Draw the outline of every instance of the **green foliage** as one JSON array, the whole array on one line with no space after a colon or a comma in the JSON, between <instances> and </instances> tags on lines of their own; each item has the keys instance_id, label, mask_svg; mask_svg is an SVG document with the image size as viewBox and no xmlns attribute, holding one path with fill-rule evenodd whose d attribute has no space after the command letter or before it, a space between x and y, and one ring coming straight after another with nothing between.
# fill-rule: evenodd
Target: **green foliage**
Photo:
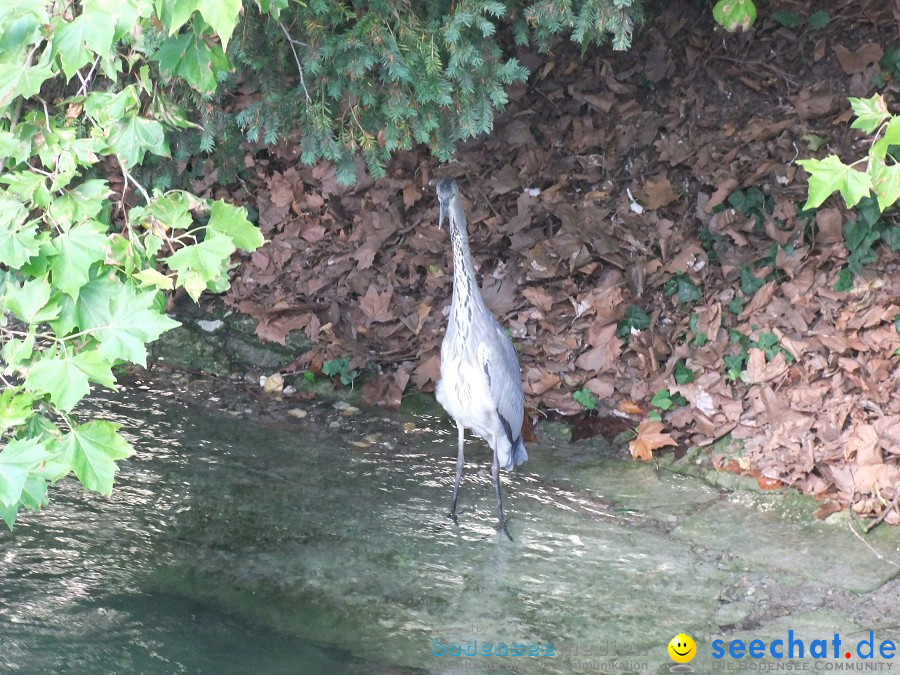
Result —
<instances>
[{"instance_id":1,"label":"green foliage","mask_svg":"<svg viewBox=\"0 0 900 675\"><path fill-rule=\"evenodd\" d=\"M792 28L799 26L801 22L801 17L794 12L789 10L776 10L772 15L775 20L781 25L785 27Z\"/></svg>"},{"instance_id":2,"label":"green foliage","mask_svg":"<svg viewBox=\"0 0 900 675\"><path fill-rule=\"evenodd\" d=\"M694 335L690 342L691 346L697 347L701 347L705 345L709 338L705 333L698 331L699 317L698 313L692 313L689 319L688 328Z\"/></svg>"},{"instance_id":3,"label":"green foliage","mask_svg":"<svg viewBox=\"0 0 900 675\"><path fill-rule=\"evenodd\" d=\"M727 30L733 32L739 30L749 30L755 22L757 14L757 10L753 0L718 0L713 9L713 16L716 22L722 26Z\"/></svg>"},{"instance_id":4,"label":"green foliage","mask_svg":"<svg viewBox=\"0 0 900 675\"><path fill-rule=\"evenodd\" d=\"M587 410L591 411L596 410L598 403L597 399L594 396L588 389L584 388L583 389L573 392L572 396L574 400Z\"/></svg>"},{"instance_id":5,"label":"green foliage","mask_svg":"<svg viewBox=\"0 0 900 675\"><path fill-rule=\"evenodd\" d=\"M882 69L893 79L900 79L900 47L896 46L889 46L886 50L879 63Z\"/></svg>"},{"instance_id":6,"label":"green foliage","mask_svg":"<svg viewBox=\"0 0 900 675\"><path fill-rule=\"evenodd\" d=\"M746 301L745 297L739 296L735 296L727 305L728 310L735 315L740 315L743 311Z\"/></svg>"},{"instance_id":7,"label":"green foliage","mask_svg":"<svg viewBox=\"0 0 900 675\"><path fill-rule=\"evenodd\" d=\"M352 385L354 381L359 375L358 369L351 369L349 363L349 358L345 356L340 358L326 361L322 364L322 373L330 377L339 377L342 385L347 386Z\"/></svg>"},{"instance_id":8,"label":"green foliage","mask_svg":"<svg viewBox=\"0 0 900 675\"><path fill-rule=\"evenodd\" d=\"M746 298L750 298L766 283L767 279L758 277L754 275L751 269L748 265L742 265L740 269L741 275L741 282L740 289L742 293Z\"/></svg>"},{"instance_id":9,"label":"green foliage","mask_svg":"<svg viewBox=\"0 0 900 675\"><path fill-rule=\"evenodd\" d=\"M821 159L805 159L797 161L809 174L809 196L804 208L817 208L834 192L839 192L848 208L856 207L860 217L845 224L843 229L845 244L850 255L846 266L841 272L835 285L836 290L851 290L854 276L859 274L864 265L874 261L877 256L874 245L881 240L893 251L900 250L900 230L880 217L900 199L900 168L893 154L900 145L900 116L890 114L883 97L879 94L867 99L849 98L856 117L851 127L873 136L867 155L847 166L834 154Z\"/></svg>"},{"instance_id":10,"label":"green foliage","mask_svg":"<svg viewBox=\"0 0 900 675\"><path fill-rule=\"evenodd\" d=\"M772 17L782 26L790 28L795 28L799 26L804 22L804 18L791 10L782 9L772 13ZM805 19L805 21L810 28L818 30L825 28L830 22L831 18L828 12L824 10L818 10Z\"/></svg>"},{"instance_id":11,"label":"green foliage","mask_svg":"<svg viewBox=\"0 0 900 675\"><path fill-rule=\"evenodd\" d=\"M834 288L839 291L847 292L853 288L853 279L862 272L864 266L877 260L875 245L881 241L893 252L900 250L900 227L889 223L882 219L877 200L870 197L863 197L857 206L858 219L846 222L843 227L844 242L849 254L846 266L842 269Z\"/></svg>"},{"instance_id":12,"label":"green foliage","mask_svg":"<svg viewBox=\"0 0 900 675\"><path fill-rule=\"evenodd\" d=\"M670 297L675 296L679 304L686 304L699 301L702 297L701 291L685 272L679 272L666 282L664 289L665 294Z\"/></svg>"},{"instance_id":13,"label":"green foliage","mask_svg":"<svg viewBox=\"0 0 900 675\"><path fill-rule=\"evenodd\" d=\"M731 193L727 200L728 204L745 216L753 218L757 229L761 230L764 224L766 214L771 214L774 210L774 201L771 196L766 196L758 187L753 186L744 190L737 190Z\"/></svg>"},{"instance_id":14,"label":"green foliage","mask_svg":"<svg viewBox=\"0 0 900 675\"><path fill-rule=\"evenodd\" d=\"M204 289L227 289L230 255L237 249L252 251L264 241L241 209L179 191L145 190L133 173L151 157L171 159L168 131L192 126L157 79L181 78L199 93L212 93L218 76L230 67L222 50L236 27L240 2L211 0L120 3L102 0L58 4L31 1L0 6L0 219L0 486L0 516L12 528L21 507L37 509L47 502L47 486L73 472L85 489L110 494L117 462L134 452L114 423L105 420L79 421L74 411L95 385L116 388L115 372L123 363L146 365L147 344L178 323L165 315L162 291L183 286L195 299ZM134 192L113 194L107 176L119 174Z\"/></svg>"},{"instance_id":15,"label":"green foliage","mask_svg":"<svg viewBox=\"0 0 900 675\"><path fill-rule=\"evenodd\" d=\"M673 375L677 384L681 385L693 382L696 376L696 373L690 369L684 361L679 360L676 364Z\"/></svg>"},{"instance_id":16,"label":"green foliage","mask_svg":"<svg viewBox=\"0 0 900 675\"><path fill-rule=\"evenodd\" d=\"M874 136L867 156L847 166L836 155L830 155L823 159L804 159L796 161L809 173L809 196L804 208L815 208L822 204L826 198L836 191L840 193L848 208L855 206L863 198L874 192L882 213L900 199L900 167L888 152L891 147L900 145L900 117L889 113L884 98L880 94L867 99L850 98L850 102L857 117L851 126ZM865 162L865 171L856 170L855 166Z\"/></svg>"},{"instance_id":17,"label":"green foliage","mask_svg":"<svg viewBox=\"0 0 900 675\"><path fill-rule=\"evenodd\" d=\"M629 47L634 26L641 18L641 0L465 0L461 2L410 0L275 3L260 0L245 3L236 34L224 53L216 44L185 30L177 44L169 40L152 55L164 77L179 76L204 96L220 85L212 106L189 90L182 93L182 104L197 111L204 127L181 138L176 153L181 158L218 149L215 165L228 177L239 171L245 150L238 146L242 136L254 144L300 143L300 159L308 165L323 159L335 163L339 182L354 183L360 158L374 177L383 177L387 160L398 151L425 143L442 162L451 160L459 142L491 131L495 114L507 104L507 87L527 79L528 71L511 55L517 43L549 50L562 35L585 47L611 40L617 50ZM237 72L227 73L229 62Z\"/></svg>"},{"instance_id":18,"label":"green foliage","mask_svg":"<svg viewBox=\"0 0 900 675\"><path fill-rule=\"evenodd\" d=\"M794 360L792 355L780 345L778 338L774 333L768 332L759 333L755 342L748 336L733 329L729 333L729 342L738 346L739 352L735 354L727 355L723 357L727 377L734 381L741 380L749 358L749 349L753 348L760 349L763 353L767 362L771 361L780 352L788 364Z\"/></svg>"},{"instance_id":19,"label":"green foliage","mask_svg":"<svg viewBox=\"0 0 900 675\"><path fill-rule=\"evenodd\" d=\"M651 405L664 411L670 410L674 407L687 405L689 402L684 396L679 393L672 394L666 389L657 391L651 400Z\"/></svg>"},{"instance_id":20,"label":"green foliage","mask_svg":"<svg viewBox=\"0 0 900 675\"><path fill-rule=\"evenodd\" d=\"M624 319L618 323L616 333L617 337L627 340L632 335L649 328L651 323L650 318L642 309L631 304L626 310Z\"/></svg>"},{"instance_id":21,"label":"green foliage","mask_svg":"<svg viewBox=\"0 0 900 675\"><path fill-rule=\"evenodd\" d=\"M813 29L818 30L824 29L831 22L831 15L825 10L818 10L809 16L807 20L808 26Z\"/></svg>"}]
</instances>

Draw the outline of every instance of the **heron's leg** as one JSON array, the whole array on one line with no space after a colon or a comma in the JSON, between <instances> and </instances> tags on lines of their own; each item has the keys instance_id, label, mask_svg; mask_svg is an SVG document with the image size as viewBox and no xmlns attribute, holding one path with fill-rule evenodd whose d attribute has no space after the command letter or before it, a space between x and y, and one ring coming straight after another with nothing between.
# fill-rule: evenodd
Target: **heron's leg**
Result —
<instances>
[{"instance_id":1,"label":"heron's leg","mask_svg":"<svg viewBox=\"0 0 900 675\"><path fill-rule=\"evenodd\" d=\"M498 531L504 533L509 540L513 542L513 539L508 531L503 514L502 500L500 487L499 474L499 464L497 452L494 449L494 454L492 468L492 475L497 499L498 517Z\"/></svg>"},{"instance_id":2,"label":"heron's leg","mask_svg":"<svg viewBox=\"0 0 900 675\"><path fill-rule=\"evenodd\" d=\"M452 504L449 516L455 523L457 522L456 511L458 492L459 487L463 471L464 461L464 426L458 423L458 455L456 469L455 481L452 496Z\"/></svg>"}]
</instances>

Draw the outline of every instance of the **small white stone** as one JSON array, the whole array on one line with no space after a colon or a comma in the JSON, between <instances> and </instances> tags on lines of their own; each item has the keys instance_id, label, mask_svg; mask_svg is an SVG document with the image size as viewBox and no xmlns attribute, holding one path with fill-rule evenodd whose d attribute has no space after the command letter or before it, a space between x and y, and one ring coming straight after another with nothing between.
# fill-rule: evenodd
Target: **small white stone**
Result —
<instances>
[{"instance_id":1,"label":"small white stone","mask_svg":"<svg viewBox=\"0 0 900 675\"><path fill-rule=\"evenodd\" d=\"M214 332L220 328L224 325L224 321L216 319L218 320L198 320L197 325L203 330L207 332Z\"/></svg>"}]
</instances>

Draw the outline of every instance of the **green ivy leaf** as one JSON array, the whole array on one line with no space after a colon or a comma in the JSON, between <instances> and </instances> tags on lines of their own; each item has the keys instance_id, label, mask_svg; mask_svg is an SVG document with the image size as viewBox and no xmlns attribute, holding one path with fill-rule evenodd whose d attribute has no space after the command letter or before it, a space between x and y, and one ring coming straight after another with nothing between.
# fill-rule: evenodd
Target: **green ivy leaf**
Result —
<instances>
[{"instance_id":1,"label":"green ivy leaf","mask_svg":"<svg viewBox=\"0 0 900 675\"><path fill-rule=\"evenodd\" d=\"M587 410L596 410L598 403L592 392L585 388L580 390L573 392L572 396L574 400Z\"/></svg>"},{"instance_id":2,"label":"green ivy leaf","mask_svg":"<svg viewBox=\"0 0 900 675\"><path fill-rule=\"evenodd\" d=\"M38 510L48 502L47 495L47 483L45 479L39 475L32 474L27 477L19 500L20 504L34 510Z\"/></svg>"},{"instance_id":3,"label":"green ivy leaf","mask_svg":"<svg viewBox=\"0 0 900 675\"><path fill-rule=\"evenodd\" d=\"M223 50L227 49L228 42L237 23L241 5L241 0L197 0L196 5L205 20L213 29L221 40Z\"/></svg>"},{"instance_id":4,"label":"green ivy leaf","mask_svg":"<svg viewBox=\"0 0 900 675\"><path fill-rule=\"evenodd\" d=\"M713 16L716 22L723 26L726 30L733 32L739 29L745 30L749 30L755 22L757 14L756 6L752 0L719 0L713 8Z\"/></svg>"},{"instance_id":5,"label":"green ivy leaf","mask_svg":"<svg viewBox=\"0 0 900 675\"><path fill-rule=\"evenodd\" d=\"M134 453L134 449L117 431L122 425L102 420L95 420L75 427L59 441L59 449L65 458L64 462L71 465L72 469L85 488L106 495L111 493L116 466L115 461L127 458Z\"/></svg>"},{"instance_id":6,"label":"green ivy leaf","mask_svg":"<svg viewBox=\"0 0 900 675\"><path fill-rule=\"evenodd\" d=\"M172 255L165 259L166 264L174 271L178 272L177 286L184 286L195 300L199 297L200 292L205 289L207 283L221 276L231 255L236 249L230 237L212 232L203 242L182 247Z\"/></svg>"},{"instance_id":7,"label":"green ivy leaf","mask_svg":"<svg viewBox=\"0 0 900 675\"><path fill-rule=\"evenodd\" d=\"M162 290L171 290L174 286L174 280L168 276L164 275L154 268L147 268L132 275L139 280L144 287L153 287Z\"/></svg>"},{"instance_id":8,"label":"green ivy leaf","mask_svg":"<svg viewBox=\"0 0 900 675\"><path fill-rule=\"evenodd\" d=\"M82 223L55 237L52 241L56 254L51 258L50 267L53 284L75 300L80 288L88 282L90 266L95 262L104 260L108 241L104 235L105 229L98 223Z\"/></svg>"},{"instance_id":9,"label":"green ivy leaf","mask_svg":"<svg viewBox=\"0 0 900 675\"><path fill-rule=\"evenodd\" d=\"M35 342L34 327L32 330L24 339L14 338L9 338L0 350L0 357L6 365L4 372L9 373L31 359L34 350ZM0 415L2 415L2 410L0 410ZM4 430L0 427L0 431Z\"/></svg>"},{"instance_id":10,"label":"green ivy leaf","mask_svg":"<svg viewBox=\"0 0 900 675\"><path fill-rule=\"evenodd\" d=\"M28 212L23 203L16 199L12 199L4 195L0 195L0 232L7 230L14 230L24 224L28 216Z\"/></svg>"},{"instance_id":11,"label":"green ivy leaf","mask_svg":"<svg viewBox=\"0 0 900 675\"><path fill-rule=\"evenodd\" d=\"M161 22L167 27L169 36L176 34L182 26L188 22L194 12L198 9L199 0L176 0L169 2L156 2L157 13Z\"/></svg>"},{"instance_id":12,"label":"green ivy leaf","mask_svg":"<svg viewBox=\"0 0 900 675\"><path fill-rule=\"evenodd\" d=\"M851 124L851 128L860 129L867 133L873 133L890 115L887 106L882 95L878 94L868 99L850 97L849 101L857 119Z\"/></svg>"},{"instance_id":13,"label":"green ivy leaf","mask_svg":"<svg viewBox=\"0 0 900 675\"><path fill-rule=\"evenodd\" d=\"M701 291L686 273L680 272L672 277L664 286L664 291L667 296L675 296L679 304L685 304L699 301L702 296Z\"/></svg>"},{"instance_id":14,"label":"green ivy leaf","mask_svg":"<svg viewBox=\"0 0 900 675\"><path fill-rule=\"evenodd\" d=\"M55 303L50 306L51 286L46 278L26 280L21 287L8 285L6 291L6 306L22 321L29 324L52 320L59 314L59 306Z\"/></svg>"},{"instance_id":15,"label":"green ivy leaf","mask_svg":"<svg viewBox=\"0 0 900 675\"><path fill-rule=\"evenodd\" d=\"M221 200L212 203L210 210L210 218L207 226L208 231L221 234L231 239L235 247L251 252L260 247L265 241L258 227L254 226L246 217L247 213L244 207L236 207Z\"/></svg>"},{"instance_id":16,"label":"green ivy leaf","mask_svg":"<svg viewBox=\"0 0 900 675\"><path fill-rule=\"evenodd\" d=\"M31 225L19 228L13 228L0 225L0 263L16 269L20 268L39 253L39 244L36 237L37 225Z\"/></svg>"},{"instance_id":17,"label":"green ivy leaf","mask_svg":"<svg viewBox=\"0 0 900 675\"><path fill-rule=\"evenodd\" d=\"M120 282L111 280L106 275L91 280L80 289L78 297L74 305L73 319L78 329L87 330L106 326L111 321L110 301L120 287ZM63 335L68 331L58 331Z\"/></svg>"},{"instance_id":18,"label":"green ivy leaf","mask_svg":"<svg viewBox=\"0 0 900 675\"><path fill-rule=\"evenodd\" d=\"M883 159L879 157L873 157L871 166L872 180L872 188L878 197L878 207L882 213L895 204L900 197L900 164L885 164Z\"/></svg>"},{"instance_id":19,"label":"green ivy leaf","mask_svg":"<svg viewBox=\"0 0 900 675\"><path fill-rule=\"evenodd\" d=\"M168 78L178 76L182 78L192 87L204 94L210 94L215 91L217 84L217 74L231 69L227 58L219 45L210 46L200 37L190 32L167 39L151 59L159 62L160 72Z\"/></svg>"},{"instance_id":20,"label":"green ivy leaf","mask_svg":"<svg viewBox=\"0 0 900 675\"><path fill-rule=\"evenodd\" d=\"M52 219L66 229L76 224L95 219L104 207L104 201L111 193L105 180L95 179L86 181L76 187L69 190L63 195L55 199L50 206L49 211Z\"/></svg>"},{"instance_id":21,"label":"green ivy leaf","mask_svg":"<svg viewBox=\"0 0 900 675\"><path fill-rule=\"evenodd\" d=\"M848 208L858 203L860 199L868 195L872 188L872 180L868 174L860 172L845 164L835 155L831 155L822 160L812 159L797 160L798 164L802 166L810 175L809 182L809 197L803 208L807 209L819 207L833 191L839 191L843 197Z\"/></svg>"},{"instance_id":22,"label":"green ivy leaf","mask_svg":"<svg viewBox=\"0 0 900 675\"><path fill-rule=\"evenodd\" d=\"M122 165L129 169L142 163L145 155L148 150L154 154L165 157L170 157L170 152L166 141L164 128L159 122L141 117L137 115L127 115L111 133L109 139L109 147L116 155Z\"/></svg>"},{"instance_id":23,"label":"green ivy leaf","mask_svg":"<svg viewBox=\"0 0 900 675\"><path fill-rule=\"evenodd\" d=\"M44 82L53 76L50 50L46 49L43 53L39 62L33 66L25 67L17 59L0 64L0 114L4 113L9 104L18 97L28 99L38 94Z\"/></svg>"},{"instance_id":24,"label":"green ivy leaf","mask_svg":"<svg viewBox=\"0 0 900 675\"><path fill-rule=\"evenodd\" d=\"M799 25L801 21L799 16L795 13L789 10L777 10L771 16L781 25L788 28L793 28Z\"/></svg>"},{"instance_id":25,"label":"green ivy leaf","mask_svg":"<svg viewBox=\"0 0 900 675\"><path fill-rule=\"evenodd\" d=\"M58 55L67 80L71 79L76 71L91 61L94 54L102 55L109 51L114 37L115 20L113 16L104 12L86 12L58 29L54 35L53 46L54 53Z\"/></svg>"},{"instance_id":26,"label":"green ivy leaf","mask_svg":"<svg viewBox=\"0 0 900 675\"><path fill-rule=\"evenodd\" d=\"M90 388L87 374L76 365L75 357L65 358L56 357L46 358L37 361L30 369L24 384L28 389L36 393L49 395L52 403L65 411L70 410L89 394Z\"/></svg>"},{"instance_id":27,"label":"green ivy leaf","mask_svg":"<svg viewBox=\"0 0 900 675\"><path fill-rule=\"evenodd\" d=\"M649 328L651 323L651 318L641 308L631 304L626 310L624 319L618 323L616 334L619 338L626 339L636 334Z\"/></svg>"},{"instance_id":28,"label":"green ivy leaf","mask_svg":"<svg viewBox=\"0 0 900 675\"><path fill-rule=\"evenodd\" d=\"M809 27L813 29L820 30L826 27L830 22L831 18L828 12L824 10L819 10L810 15L807 21Z\"/></svg>"},{"instance_id":29,"label":"green ivy leaf","mask_svg":"<svg viewBox=\"0 0 900 675\"><path fill-rule=\"evenodd\" d=\"M96 335L101 344L100 353L106 358L112 361L119 359L146 366L146 344L158 338L160 334L181 324L152 307L156 292L135 293L130 287L122 285L115 288L110 298L108 323L97 329Z\"/></svg>"},{"instance_id":30,"label":"green ivy leaf","mask_svg":"<svg viewBox=\"0 0 900 675\"><path fill-rule=\"evenodd\" d=\"M10 530L12 530L16 521L18 513L18 506L5 506L0 503L0 517L7 525Z\"/></svg>"},{"instance_id":31,"label":"green ivy leaf","mask_svg":"<svg viewBox=\"0 0 900 675\"><path fill-rule=\"evenodd\" d=\"M145 207L134 207L128 214L133 223L140 223L148 227L153 219L162 227L176 230L188 229L194 222L190 212L191 202L190 198L181 192L173 192L165 195L155 195L155 199Z\"/></svg>"},{"instance_id":32,"label":"green ivy leaf","mask_svg":"<svg viewBox=\"0 0 900 675\"><path fill-rule=\"evenodd\" d=\"M5 388L0 395L0 433L5 433L10 429L25 424L32 417L34 399L31 393L25 391L20 387Z\"/></svg>"},{"instance_id":33,"label":"green ivy leaf","mask_svg":"<svg viewBox=\"0 0 900 675\"><path fill-rule=\"evenodd\" d=\"M651 405L665 411L671 409L674 404L670 392L666 389L661 389L651 398Z\"/></svg>"},{"instance_id":34,"label":"green ivy leaf","mask_svg":"<svg viewBox=\"0 0 900 675\"><path fill-rule=\"evenodd\" d=\"M804 134L801 138L804 140L811 151L816 152L828 143L828 138L815 135L816 134Z\"/></svg>"},{"instance_id":35,"label":"green ivy leaf","mask_svg":"<svg viewBox=\"0 0 900 675\"><path fill-rule=\"evenodd\" d=\"M697 374L689 368L683 361L679 360L676 364L674 371L674 377L677 384L681 385L693 382Z\"/></svg>"},{"instance_id":36,"label":"green ivy leaf","mask_svg":"<svg viewBox=\"0 0 900 675\"><path fill-rule=\"evenodd\" d=\"M873 144L870 154L883 160L892 146L900 145L900 116L893 116L887 125L883 137Z\"/></svg>"},{"instance_id":37,"label":"green ivy leaf","mask_svg":"<svg viewBox=\"0 0 900 675\"><path fill-rule=\"evenodd\" d=\"M39 439L31 438L22 440L14 440L8 443L5 448L0 454L0 504L7 506L17 506L21 497L28 474L37 469L42 462L50 457L50 454Z\"/></svg>"}]
</instances>

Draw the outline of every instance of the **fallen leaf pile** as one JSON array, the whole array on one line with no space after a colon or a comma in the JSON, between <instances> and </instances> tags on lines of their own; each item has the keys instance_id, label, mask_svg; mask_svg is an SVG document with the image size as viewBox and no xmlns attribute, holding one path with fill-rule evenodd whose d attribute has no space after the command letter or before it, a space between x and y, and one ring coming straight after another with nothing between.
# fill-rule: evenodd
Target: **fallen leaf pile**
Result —
<instances>
[{"instance_id":1,"label":"fallen leaf pile","mask_svg":"<svg viewBox=\"0 0 900 675\"><path fill-rule=\"evenodd\" d=\"M848 162L865 154L865 139L853 129L847 96L868 96L878 87L879 59L896 39L897 12L878 0L827 4L833 19L825 29L788 28L762 16L754 34L722 34L712 23L706 6L686 1L671 3L638 34L632 51L589 50L585 57L563 45L550 55L519 54L534 73L528 84L511 89L509 106L490 136L461 147L456 164L441 168L424 150L398 155L384 180L363 180L351 189L337 185L333 167L300 165L298 142L247 153L246 166L255 176L252 203L268 243L243 261L227 298L231 305L259 319L258 335L282 343L289 331L303 331L316 345L297 365L316 370L325 359L349 354L353 368L376 362L382 370L363 391L369 401L396 406L407 385L430 391L439 376L439 349L453 282L448 233L438 229L433 178L446 173L458 178L464 197L474 258L487 304L510 330L520 354L527 404L564 415L584 412L571 394L585 388L609 408L645 410L661 388L688 401L663 413L661 423L635 417L632 453L645 459L663 445L708 445L729 433L746 444L740 459L713 457L720 467L756 476L765 488L786 484L893 523L900 522L900 407L896 318L900 313L900 272L895 255L883 247L849 293L832 290L847 256L841 228L854 215L832 198L811 222L798 212L807 196L806 175L793 160L837 152ZM756 187L769 202L755 217L729 207L729 194ZM632 304L650 315L650 328L624 334L617 330ZM739 353L738 332L750 340L741 376L730 380L725 358ZM665 289L673 278L691 282L702 297L683 304ZM766 281L735 311L733 302L747 276ZM821 7L801 0L770 4L807 17ZM780 349L767 351L759 341L765 333L777 336ZM694 380L678 384L674 375L679 365L692 371ZM896 81L877 89L896 98ZM810 149L811 138L826 139L818 153Z\"/></svg>"}]
</instances>

